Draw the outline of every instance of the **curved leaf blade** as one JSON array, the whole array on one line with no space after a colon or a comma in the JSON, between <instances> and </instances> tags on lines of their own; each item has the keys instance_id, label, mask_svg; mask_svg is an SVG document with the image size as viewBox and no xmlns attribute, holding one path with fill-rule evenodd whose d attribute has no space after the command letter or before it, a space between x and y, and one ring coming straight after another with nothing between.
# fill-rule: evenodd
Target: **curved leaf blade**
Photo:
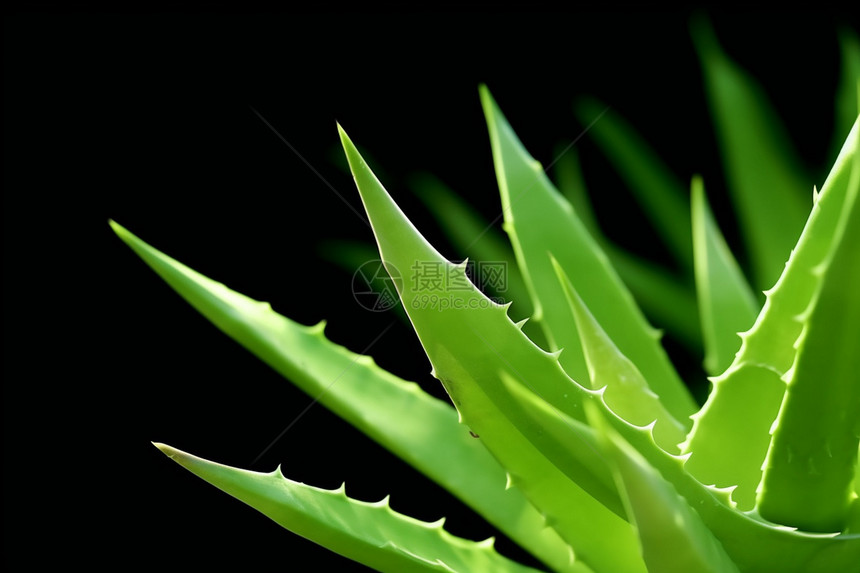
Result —
<instances>
[{"instance_id":1,"label":"curved leaf blade","mask_svg":"<svg viewBox=\"0 0 860 573\"><path fill-rule=\"evenodd\" d=\"M544 520L517 488L505 489L506 473L494 458L459 423L455 409L424 392L414 383L405 381L376 366L371 357L356 354L327 340L323 331L324 323L309 327L298 324L274 312L269 305L249 298L205 277L153 248L113 221L112 228L152 269L197 310L221 330L329 409L456 496L532 554L558 571L582 571L569 566L569 547L553 530L544 527Z\"/></svg>"},{"instance_id":2,"label":"curved leaf blade","mask_svg":"<svg viewBox=\"0 0 860 573\"><path fill-rule=\"evenodd\" d=\"M701 484L685 468L686 456L677 456L666 452L655 443L651 426L635 427L615 414L606 404L599 392L586 391L582 396L582 408L595 407L607 424L638 452L696 511L742 573L828 573L851 570L860 559L860 534L809 534L766 522L754 513L738 511L731 499L731 488L723 489ZM505 377L504 382L507 389L534 423L539 424L561 444L570 444L572 452L581 447L582 438L574 420L565 413L554 408L516 377ZM552 423L544 423L549 419L557 419Z\"/></svg>"},{"instance_id":3,"label":"curved leaf blade","mask_svg":"<svg viewBox=\"0 0 860 573\"><path fill-rule=\"evenodd\" d=\"M505 392L498 373L502 369L528 373L539 392L567 408L576 410L576 388L583 389L565 375L556 356L537 347L506 314L506 308L492 302L468 281L463 265L453 265L438 253L413 226L366 165L346 134L341 129L341 138L385 265L391 269L418 269L427 264L436 265L452 282L448 285L430 285L421 289L420 281L404 280L397 285L404 306L433 368L433 373L442 383L466 423L508 471L510 483L520 488L536 508L547 518L547 522L573 549L574 558L599 571L644 571L632 530L627 522L598 502L570 479L538 450L532 440L540 442L539 432L519 412L519 405Z\"/></svg>"},{"instance_id":4,"label":"curved leaf blade","mask_svg":"<svg viewBox=\"0 0 860 573\"><path fill-rule=\"evenodd\" d=\"M692 182L692 218L695 273L705 348L705 367L708 374L715 375L723 372L731 363L740 346L739 333L747 331L753 324L760 309L751 288L748 284L723 237L708 205L702 180L697 175Z\"/></svg>"},{"instance_id":5,"label":"curved leaf blade","mask_svg":"<svg viewBox=\"0 0 860 573\"><path fill-rule=\"evenodd\" d=\"M479 213L439 180L428 174L412 177L411 185L417 195L432 213L446 235L460 252L471 260L480 263L504 263L505 284L502 291L489 288L494 292L515 303L514 309L519 317L524 318L531 314L531 305L525 285L517 267L516 260L508 242L489 221L484 220Z\"/></svg>"},{"instance_id":6,"label":"curved leaf blade","mask_svg":"<svg viewBox=\"0 0 860 573\"><path fill-rule=\"evenodd\" d=\"M534 301L536 318L543 325L553 350L564 349L560 362L574 380L588 380L588 373L574 319L547 253L552 252L598 320L622 352L632 360L672 414L683 424L697 408L690 394L672 366L659 342L659 335L647 322L628 291L612 268L606 256L576 216L571 207L553 186L540 166L528 155L486 88L481 86L481 98L488 125L507 229L527 285Z\"/></svg>"},{"instance_id":7,"label":"curved leaf blade","mask_svg":"<svg viewBox=\"0 0 860 573\"><path fill-rule=\"evenodd\" d=\"M527 435L532 436L538 435L540 439L531 439L532 443L557 467L567 476L579 485L592 497L621 517L627 520L627 514L616 486L608 460L600 447L597 436L593 429L585 423L562 415L561 412L541 400L538 408L524 406L521 402L536 399L534 393L524 394L518 390L527 384L528 380L520 380L518 376L508 370L499 370L499 376L507 392L514 397L518 407L518 416L525 415L533 421L538 430Z\"/></svg>"},{"instance_id":8,"label":"curved leaf blade","mask_svg":"<svg viewBox=\"0 0 860 573\"><path fill-rule=\"evenodd\" d=\"M535 569L521 565L499 555L493 548L492 538L482 542L474 542L452 536L443 529L444 520L429 524L394 512L388 505L388 497L377 503L362 502L348 498L342 485L338 490L323 490L286 479L278 469L271 473L251 472L211 462L163 444L154 444L167 456L199 477L259 511L283 527L337 553L382 572L403 573L498 571L505 573L539 573Z\"/></svg>"},{"instance_id":9,"label":"curved leaf blade","mask_svg":"<svg viewBox=\"0 0 860 573\"><path fill-rule=\"evenodd\" d=\"M601 391L604 400L609 408L618 415L632 424L642 426L653 425L655 440L666 451L675 452L685 437L686 429L672 417L649 387L641 373L629 359L623 355L591 313L563 270L553 257L552 262L576 321L588 367L592 390Z\"/></svg>"},{"instance_id":10,"label":"curved leaf blade","mask_svg":"<svg viewBox=\"0 0 860 573\"><path fill-rule=\"evenodd\" d=\"M767 457L757 507L762 516L776 522L818 532L842 531L846 524L850 507L856 498L853 486L860 442L860 319L860 179L860 156L855 156L854 166L836 240L825 262L815 268L815 278L820 284L809 308L798 320L803 323L803 330L798 340L796 362L786 376L788 384Z\"/></svg>"},{"instance_id":11,"label":"curved leaf blade","mask_svg":"<svg viewBox=\"0 0 860 573\"><path fill-rule=\"evenodd\" d=\"M755 504L756 490L761 479L763 462L769 446L771 427L779 411L785 391L785 383L782 379L794 363L796 351L794 346L801 333L802 324L795 319L806 311L814 295L817 285L812 271L824 261L835 240L841 209L848 192L851 166L857 153L860 130L856 122L820 192L801 236L777 284L768 292L764 306L752 328L741 336L741 348L729 369L713 381L714 387L704 407L694 418L694 427L682 450L692 454L686 467L701 481L723 487L735 487L733 498L742 509L752 509Z\"/></svg>"},{"instance_id":12,"label":"curved leaf blade","mask_svg":"<svg viewBox=\"0 0 860 573\"><path fill-rule=\"evenodd\" d=\"M739 573L738 568L699 516L682 496L628 443L610 427L596 408L589 403L587 410L592 426L597 429L604 449L613 461L616 478L641 542L643 557L650 571L665 573L688 573L692 571L704 573Z\"/></svg>"}]
</instances>

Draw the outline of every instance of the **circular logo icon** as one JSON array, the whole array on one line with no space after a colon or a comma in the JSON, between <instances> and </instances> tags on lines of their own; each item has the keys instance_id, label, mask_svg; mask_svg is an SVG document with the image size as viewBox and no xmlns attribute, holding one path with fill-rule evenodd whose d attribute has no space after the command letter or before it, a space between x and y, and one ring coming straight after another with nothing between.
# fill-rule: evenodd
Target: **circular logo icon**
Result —
<instances>
[{"instance_id":1,"label":"circular logo icon","mask_svg":"<svg viewBox=\"0 0 860 573\"><path fill-rule=\"evenodd\" d=\"M364 308L373 312L386 312L400 303L397 287L401 280L399 272L392 264L386 268L381 260L372 260L362 264L352 276L352 293L357 303Z\"/></svg>"}]
</instances>

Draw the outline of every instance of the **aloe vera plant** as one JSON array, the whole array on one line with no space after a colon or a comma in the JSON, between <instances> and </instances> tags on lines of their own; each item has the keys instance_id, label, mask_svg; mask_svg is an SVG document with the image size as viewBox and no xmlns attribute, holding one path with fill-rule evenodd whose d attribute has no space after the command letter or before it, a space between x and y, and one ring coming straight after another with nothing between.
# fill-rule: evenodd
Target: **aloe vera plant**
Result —
<instances>
[{"instance_id":1,"label":"aloe vera plant","mask_svg":"<svg viewBox=\"0 0 860 573\"><path fill-rule=\"evenodd\" d=\"M695 286L696 299L681 279L642 265L604 237L589 214L577 166L561 162L573 182L561 194L519 140L486 87L480 89L508 233L531 320L512 321L507 305L490 298L468 279L466 263L453 264L424 239L370 169L343 128L339 136L376 240L379 256L395 282L399 300L454 407L325 338L324 324L305 326L182 265L112 221L115 232L176 291L219 328L320 402L459 498L554 572L856 572L860 563L860 198L860 130L855 108L829 176L814 192L793 169L794 164L768 138L772 130L755 86L703 31L700 52L750 251L756 287L751 286L728 247L709 208L703 179L694 177L688 194L613 113L593 125L594 135L623 172ZM379 571L534 571L495 552L492 542L473 542L449 535L441 522L424 523L393 511L385 500L373 504L350 499L343 489L324 490L293 481L279 471L261 473L220 465L161 443L155 445L174 461L297 534ZM713 377L713 389L702 407L692 398L637 301L657 315L669 317L680 332L701 326L706 369ZM576 111L586 123L600 107L584 99ZM444 281L421 281L415 273L430 266ZM694 300L692 312L676 316L672 305ZM751 134L742 127L752 120L763 125ZM768 287L763 306L755 292Z\"/></svg>"}]
</instances>

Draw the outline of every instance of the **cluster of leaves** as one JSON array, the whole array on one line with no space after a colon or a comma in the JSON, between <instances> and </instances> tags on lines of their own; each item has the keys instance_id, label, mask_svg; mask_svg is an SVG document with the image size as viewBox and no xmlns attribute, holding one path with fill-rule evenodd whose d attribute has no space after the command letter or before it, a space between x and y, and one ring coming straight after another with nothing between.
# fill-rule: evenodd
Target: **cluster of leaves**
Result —
<instances>
[{"instance_id":1,"label":"cluster of leaves","mask_svg":"<svg viewBox=\"0 0 860 573\"><path fill-rule=\"evenodd\" d=\"M520 273L509 278L509 294L531 320L517 321L466 279L466 288L429 287L449 301L444 308L426 304L426 294L408 280L396 282L401 303L455 409L324 337L324 325L303 326L167 257L113 222L115 232L184 298L218 327L324 405L458 497L553 571L576 573L611 571L844 572L860 563L860 478L857 474L860 413L860 159L857 108L860 50L853 35L843 41L845 67L837 123L848 134L825 182L816 192L787 149L786 138L758 86L723 53L707 27L695 34L730 184L752 267L752 287L732 255L707 204L702 180L693 178L690 194L621 118L609 111L590 131L622 175L683 271L677 275L651 266L614 246L596 226L576 160L559 163L559 192L538 163L526 152L486 88L481 91L512 254L453 193L425 180L422 194L456 241L470 246L477 260L512 260ZM441 521L430 525L396 513L383 501L370 504L292 481L276 472L258 473L224 466L157 443L163 452L197 475L252 506L290 530L380 571L534 571L497 554L491 541L476 543L448 535ZM466 265L450 263L425 240L385 190L342 129L341 140L386 268L404 270L431 261L457 280L466 278ZM713 390L700 410L668 358L647 318L705 349L705 368L713 377ZM576 111L587 124L603 106L584 100ZM774 284L762 306L754 293Z\"/></svg>"}]
</instances>

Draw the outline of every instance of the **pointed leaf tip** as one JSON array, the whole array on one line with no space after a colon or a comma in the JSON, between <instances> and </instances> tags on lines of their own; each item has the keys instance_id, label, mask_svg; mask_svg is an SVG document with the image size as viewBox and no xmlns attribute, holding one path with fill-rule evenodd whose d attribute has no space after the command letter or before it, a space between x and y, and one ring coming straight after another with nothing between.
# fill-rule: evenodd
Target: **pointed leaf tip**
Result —
<instances>
[{"instance_id":1,"label":"pointed leaf tip","mask_svg":"<svg viewBox=\"0 0 860 573\"><path fill-rule=\"evenodd\" d=\"M126 242L130 233L127 229L112 219L109 219L108 222L109 225L116 235Z\"/></svg>"},{"instance_id":2,"label":"pointed leaf tip","mask_svg":"<svg viewBox=\"0 0 860 573\"><path fill-rule=\"evenodd\" d=\"M452 572L463 573L474 570L498 571L508 573L538 573L535 569L515 563L480 543L459 538L425 522L405 516L391 509L387 502L388 498L376 503L358 501L347 497L344 486L334 490L325 490L289 480L278 473L262 473L243 470L216 463L158 444L176 455L175 459L197 476L261 512L283 527L348 558L380 571L410 571L432 573L439 570L435 564L444 560Z\"/></svg>"},{"instance_id":3,"label":"pointed leaf tip","mask_svg":"<svg viewBox=\"0 0 860 573\"><path fill-rule=\"evenodd\" d=\"M541 532L542 519L519 490L501 494L504 470L482 445L461 430L453 407L420 391L417 385L398 378L373 365L370 357L364 358L326 340L320 323L315 326L304 326L278 314L270 308L207 278L156 250L116 224L118 235L160 276L196 309L220 329L311 396L319 396L322 404L465 502L520 545L559 571L574 572L565 568L568 546L560 537ZM199 468L201 461L159 442L152 442L161 452L188 469ZM283 477L279 470L265 476Z\"/></svg>"},{"instance_id":4,"label":"pointed leaf tip","mask_svg":"<svg viewBox=\"0 0 860 573\"><path fill-rule=\"evenodd\" d=\"M741 344L737 332L745 332L753 325L760 308L754 294L726 243L708 203L702 178L696 174L691 181L691 205L695 279L705 344L705 368L711 376L725 371L731 363Z\"/></svg>"},{"instance_id":5,"label":"pointed leaf tip","mask_svg":"<svg viewBox=\"0 0 860 573\"><path fill-rule=\"evenodd\" d=\"M667 452L677 451L677 444L684 440L686 432L684 424L673 417L661 404L658 394L651 389L641 372L631 360L622 353L594 316L558 262L553 258L553 265L574 319L587 365L591 389L600 392L613 412L632 424L652 430L658 419L662 421L657 430L657 441Z\"/></svg>"},{"instance_id":6,"label":"pointed leaf tip","mask_svg":"<svg viewBox=\"0 0 860 573\"><path fill-rule=\"evenodd\" d=\"M535 170L534 161L501 111L487 93L482 93L482 102L487 123L507 230L535 308L534 317L543 329L550 350L567 349L561 360L561 366L575 380L589 377L578 333L561 285L547 254L551 249L558 265L563 268L592 312L617 344L655 385L670 411L676 412L679 420L696 411L695 404L663 350L654 338L650 327L606 256L567 202L549 180L544 172Z\"/></svg>"}]
</instances>

